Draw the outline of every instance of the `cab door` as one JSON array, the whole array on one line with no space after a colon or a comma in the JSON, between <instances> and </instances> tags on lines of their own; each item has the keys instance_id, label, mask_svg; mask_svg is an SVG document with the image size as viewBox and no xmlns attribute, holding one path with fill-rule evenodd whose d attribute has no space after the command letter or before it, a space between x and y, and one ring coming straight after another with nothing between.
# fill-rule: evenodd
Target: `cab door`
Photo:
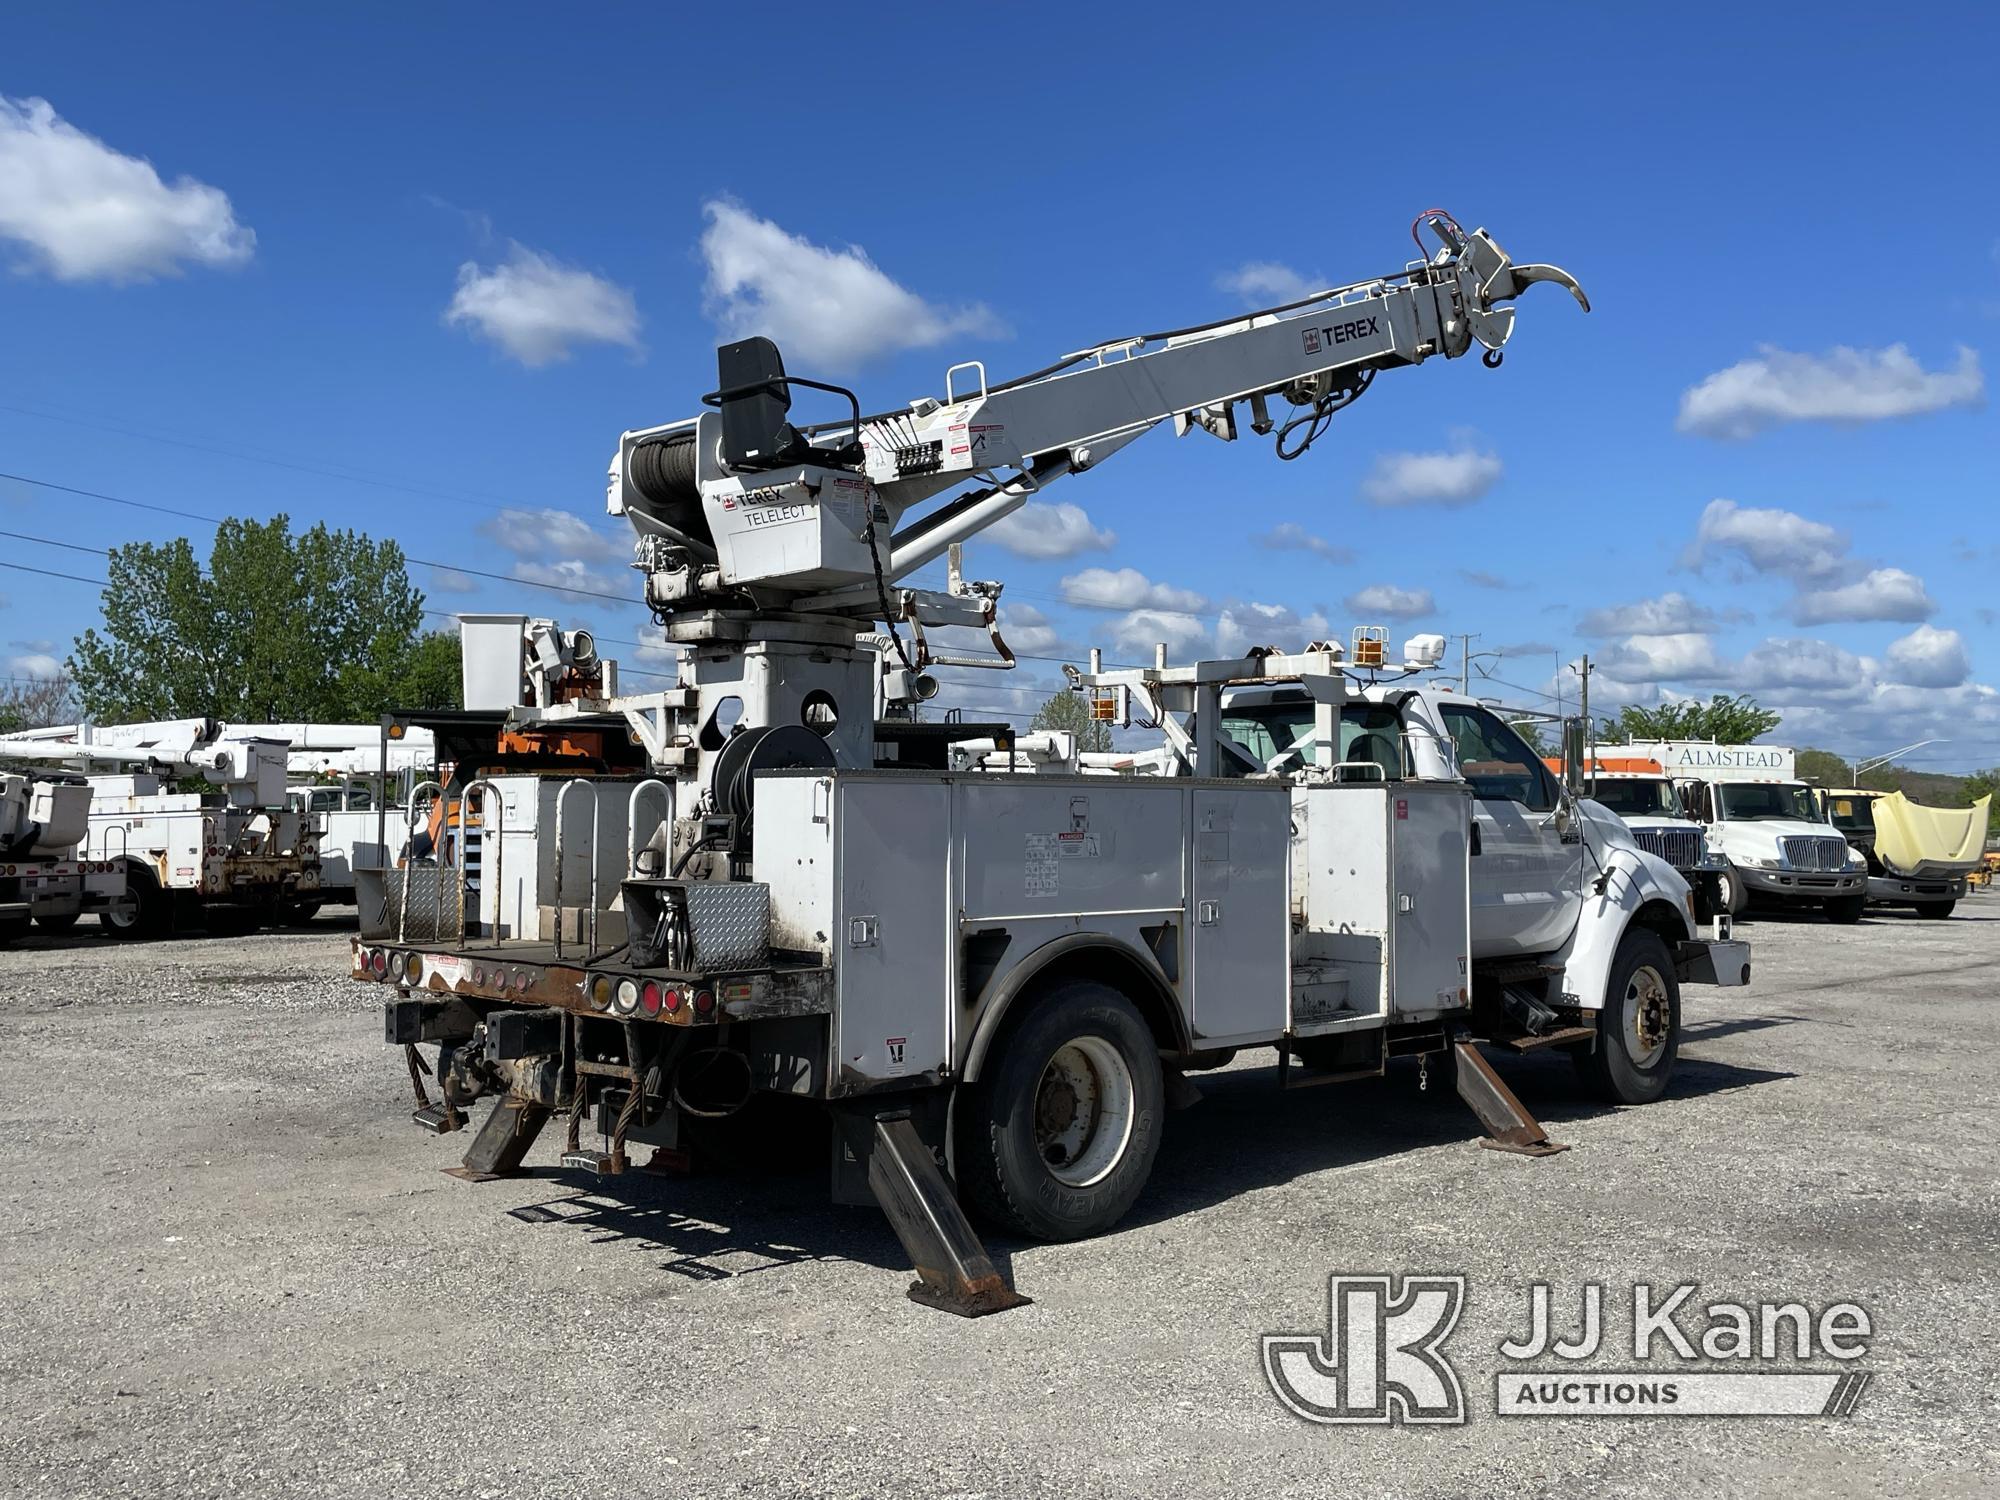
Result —
<instances>
[{"instance_id":1,"label":"cab door","mask_svg":"<svg viewBox=\"0 0 2000 1500\"><path fill-rule=\"evenodd\" d=\"M1517 733L1484 707L1447 702L1438 709L1454 745L1461 774L1473 790L1475 845L1471 866L1472 943L1475 958L1542 953L1560 946L1580 919L1584 846L1574 827L1567 840L1556 826L1561 787L1540 759Z\"/></svg>"}]
</instances>

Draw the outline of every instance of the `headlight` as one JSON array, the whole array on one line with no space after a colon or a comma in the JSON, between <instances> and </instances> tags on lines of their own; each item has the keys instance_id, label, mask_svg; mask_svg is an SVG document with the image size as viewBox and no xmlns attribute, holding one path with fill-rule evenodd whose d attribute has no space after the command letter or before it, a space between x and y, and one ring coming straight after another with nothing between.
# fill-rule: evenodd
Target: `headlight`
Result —
<instances>
[{"instance_id":1,"label":"headlight","mask_svg":"<svg viewBox=\"0 0 2000 1500\"><path fill-rule=\"evenodd\" d=\"M1746 862L1757 868L1772 870L1782 870L1788 867L1782 857L1752 859Z\"/></svg>"},{"instance_id":2,"label":"headlight","mask_svg":"<svg viewBox=\"0 0 2000 1500\"><path fill-rule=\"evenodd\" d=\"M1848 870L1856 872L1865 871L1867 867L1866 857L1857 849L1850 848L1848 855L1847 866Z\"/></svg>"}]
</instances>

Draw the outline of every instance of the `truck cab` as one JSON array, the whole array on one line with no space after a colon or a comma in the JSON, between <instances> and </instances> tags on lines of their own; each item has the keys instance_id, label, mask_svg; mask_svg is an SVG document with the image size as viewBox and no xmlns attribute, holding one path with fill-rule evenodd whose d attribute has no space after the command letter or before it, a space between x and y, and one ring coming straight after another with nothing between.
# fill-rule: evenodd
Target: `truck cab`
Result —
<instances>
[{"instance_id":1,"label":"truck cab","mask_svg":"<svg viewBox=\"0 0 2000 1500\"><path fill-rule=\"evenodd\" d=\"M1964 810L1921 807L1903 795L1861 788L1824 789L1815 794L1831 822L1866 863L1868 905L1912 909L1922 918L1948 918L1967 891L1967 875L1979 865L1979 838L1986 825L1986 803Z\"/></svg>"},{"instance_id":2,"label":"truck cab","mask_svg":"<svg viewBox=\"0 0 2000 1500\"><path fill-rule=\"evenodd\" d=\"M1725 897L1729 882L1727 861L1708 845L1702 825L1686 815L1672 782L1658 762L1646 758L1610 758L1589 760L1584 780L1584 795L1622 819L1640 847L1670 863L1689 883L1704 917L1731 909Z\"/></svg>"},{"instance_id":3,"label":"truck cab","mask_svg":"<svg viewBox=\"0 0 2000 1500\"><path fill-rule=\"evenodd\" d=\"M1867 862L1826 818L1812 788L1802 781L1686 777L1675 783L1688 816L1705 826L1710 843L1728 862L1723 882L1730 911L1739 913L1751 904L1822 910L1831 922L1852 923L1861 917L1866 898Z\"/></svg>"}]
</instances>

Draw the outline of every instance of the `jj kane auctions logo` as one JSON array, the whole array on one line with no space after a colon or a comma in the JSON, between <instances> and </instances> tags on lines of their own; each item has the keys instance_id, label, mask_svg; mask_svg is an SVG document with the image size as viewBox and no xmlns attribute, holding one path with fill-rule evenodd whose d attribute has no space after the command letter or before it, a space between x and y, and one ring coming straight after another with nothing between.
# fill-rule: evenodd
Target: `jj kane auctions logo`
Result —
<instances>
[{"instance_id":1,"label":"jj kane auctions logo","mask_svg":"<svg viewBox=\"0 0 2000 1500\"><path fill-rule=\"evenodd\" d=\"M1867 1353L1873 1330L1867 1310L1852 1302L1831 1303L1816 1313L1802 1302L1697 1302L1698 1284L1681 1284L1664 1293L1643 1282L1630 1288L1629 1344L1608 1338L1605 1285L1587 1282L1578 1290L1574 1323L1558 1332L1552 1286L1540 1281L1529 1286L1525 1333L1499 1343L1494 1410L1500 1416L1846 1416L1853 1411L1871 1377L1850 1367ZM1330 1276L1327 1332L1266 1335L1262 1341L1264 1372L1278 1400L1302 1419L1319 1424L1463 1424L1469 1415L1460 1372L1444 1349L1464 1310L1468 1283L1462 1275ZM1627 1347L1635 1368L1605 1368L1593 1362L1601 1355L1621 1360Z\"/></svg>"}]
</instances>

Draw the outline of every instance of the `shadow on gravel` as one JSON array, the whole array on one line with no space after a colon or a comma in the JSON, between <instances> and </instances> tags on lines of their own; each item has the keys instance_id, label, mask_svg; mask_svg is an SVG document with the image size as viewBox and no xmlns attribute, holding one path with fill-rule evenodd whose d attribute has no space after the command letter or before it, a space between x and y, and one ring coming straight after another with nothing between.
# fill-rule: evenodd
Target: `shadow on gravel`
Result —
<instances>
[{"instance_id":1,"label":"shadow on gravel","mask_svg":"<svg viewBox=\"0 0 2000 1500\"><path fill-rule=\"evenodd\" d=\"M684 1176L635 1170L617 1177L597 1177L552 1167L531 1169L526 1177L548 1185L550 1197L505 1211L523 1225L652 1258L664 1275L691 1283L722 1281L811 1262L849 1260L903 1276L909 1265L885 1218L873 1209L836 1206L828 1201L829 1128L805 1109L762 1122L753 1137L694 1147L698 1170ZM1481 1137L1470 1110L1457 1099L1447 1067L1432 1066L1423 1090L1415 1063L1398 1061L1385 1078L1280 1092L1275 1066L1195 1075L1203 1101L1169 1117L1150 1185L1121 1228L1141 1227L1315 1173L1379 1161L1429 1147L1458 1145L1471 1152ZM1614 1112L1583 1093L1566 1058L1496 1058L1508 1083L1535 1114L1551 1127ZM1793 1076L1682 1056L1668 1100L1700 1097ZM986 1249L1004 1273L1027 1243L982 1228ZM1689 1033L1696 1039L1791 1022L1791 1016L1712 1024Z\"/></svg>"},{"instance_id":2,"label":"shadow on gravel","mask_svg":"<svg viewBox=\"0 0 2000 1500\"><path fill-rule=\"evenodd\" d=\"M1472 1151L1481 1137L1476 1121L1456 1094L1448 1068L1432 1066L1424 1090L1415 1063L1397 1062L1385 1077L1301 1091L1278 1091L1274 1067L1193 1076L1205 1097L1191 1109L1171 1116L1151 1185L1125 1226L1154 1223L1253 1191L1331 1169L1356 1166L1429 1147L1458 1143ZM1617 1112L1584 1094L1567 1059L1550 1057L1498 1058L1488 1053L1513 1091L1548 1126ZM1693 1098L1785 1079L1794 1075L1681 1056L1667 1100Z\"/></svg>"}]
</instances>

